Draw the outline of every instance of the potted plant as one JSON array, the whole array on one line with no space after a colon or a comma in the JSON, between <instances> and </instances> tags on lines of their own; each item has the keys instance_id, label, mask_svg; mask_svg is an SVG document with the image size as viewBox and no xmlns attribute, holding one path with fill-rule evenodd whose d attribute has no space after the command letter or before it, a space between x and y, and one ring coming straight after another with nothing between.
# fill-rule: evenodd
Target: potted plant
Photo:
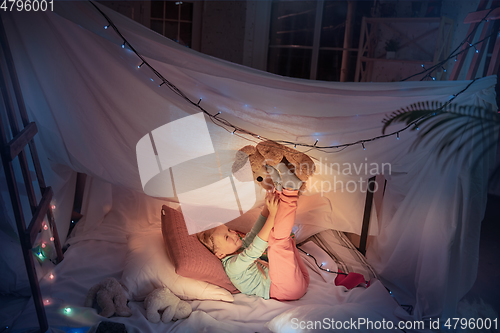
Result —
<instances>
[{"instance_id":1,"label":"potted plant","mask_svg":"<svg viewBox=\"0 0 500 333\"><path fill-rule=\"evenodd\" d=\"M389 59L395 59L396 55L396 53L399 49L400 48L400 44L398 40L393 39L389 39L391 40L386 41L385 47L386 53L386 58Z\"/></svg>"}]
</instances>

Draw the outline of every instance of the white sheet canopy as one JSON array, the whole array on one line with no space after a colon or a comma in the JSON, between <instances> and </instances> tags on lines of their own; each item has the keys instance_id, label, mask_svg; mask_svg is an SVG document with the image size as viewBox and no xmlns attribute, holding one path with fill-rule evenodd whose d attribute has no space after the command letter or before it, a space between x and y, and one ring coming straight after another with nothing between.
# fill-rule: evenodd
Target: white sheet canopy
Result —
<instances>
[{"instance_id":1,"label":"white sheet canopy","mask_svg":"<svg viewBox=\"0 0 500 333\"><path fill-rule=\"evenodd\" d=\"M136 146L140 139L162 125L199 113L198 109L170 91L146 66L138 67L142 61L127 47L121 48L122 40L113 29L103 29L107 22L90 2L57 2L55 12L2 14L30 118L37 123L42 146L49 160L117 185L143 192L137 163ZM320 192L331 201L331 228L359 233L366 193L345 186L350 181L351 186L371 177L364 171L387 162L391 169L384 172L388 181L382 208L371 232L375 236L367 255L399 302L414 305L414 317L453 316L459 299L471 288L476 276L480 225L486 205L487 178L494 156L487 156L476 171L470 171L470 164L450 163L443 170L444 161L435 159L432 143L410 152L410 147L416 136L417 131L403 131L398 140L393 136L361 145L355 145L339 152L314 150L308 152L316 161L318 172L309 182L310 194ZM194 101L201 100L201 105L212 114L222 111L220 116L237 126L271 139L313 144L318 139L318 147L346 143L380 136L384 115L419 101L445 101L466 87L469 82L339 83L286 78L220 60L183 47L102 6L97 4L112 20L126 39L153 67ZM494 86L497 77L487 77L476 81L456 99L455 103L480 105L496 111ZM231 135L232 129L225 130L206 120L214 150L236 150L251 143L246 136ZM198 131L190 132L188 127L187 133L180 133L176 145L179 150L197 149ZM478 149L490 142L477 142L466 128L461 138ZM405 125L397 124L388 130L398 130Z\"/></svg>"}]
</instances>

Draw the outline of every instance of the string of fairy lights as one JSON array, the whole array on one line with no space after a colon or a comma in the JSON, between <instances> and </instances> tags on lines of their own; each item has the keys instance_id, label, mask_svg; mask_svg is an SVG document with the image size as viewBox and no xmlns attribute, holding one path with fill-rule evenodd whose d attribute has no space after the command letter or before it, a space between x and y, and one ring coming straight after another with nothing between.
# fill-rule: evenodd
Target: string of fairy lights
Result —
<instances>
[{"instance_id":1,"label":"string of fairy lights","mask_svg":"<svg viewBox=\"0 0 500 333\"><path fill-rule=\"evenodd\" d=\"M301 249L299 245L297 245L297 249L302 252L306 254L306 256L307 256L313 259L317 267L321 270L328 273L347 276L349 274L339 271L333 271L328 268L325 268L325 263L323 263L320 265L315 257L311 254Z\"/></svg>"},{"instance_id":2,"label":"string of fairy lights","mask_svg":"<svg viewBox=\"0 0 500 333\"><path fill-rule=\"evenodd\" d=\"M313 260L317 268L324 272L331 274L348 276L348 273L343 272L339 270L339 271L330 270L330 269L326 267L327 263L324 262L320 264L314 256L310 253L304 250L299 246L301 245L296 245L297 249ZM410 314L411 314L413 310L413 306L412 305L400 304L401 307ZM392 291L386 288L391 296L394 297ZM368 287L369 285L369 281L364 281L366 282L365 286ZM404 329L403 332L405 332Z\"/></svg>"},{"instance_id":3,"label":"string of fairy lights","mask_svg":"<svg viewBox=\"0 0 500 333\"><path fill-rule=\"evenodd\" d=\"M206 110L201 104L202 98L195 101L190 98L174 84L166 78L149 63L133 46L123 35L118 28L106 14L90 0L89 1L104 18L107 22L103 29L113 29L122 40L121 48L126 48L133 52L139 59L137 67L139 69L146 67L152 71L159 81L158 87L165 86L192 106L198 109L202 112L216 125L230 133L250 141L256 142L255 140L265 141L270 139L266 137L250 131L233 124L222 116L222 112L212 113ZM436 116L444 109L456 98L470 87L477 79L473 79L466 87L466 88L455 94L450 96L449 100L445 103L431 115L423 116L409 123L404 127L398 130L392 132L367 139L362 139L349 143L334 145L319 145L319 138L313 143L295 142L283 140L272 140L274 141L289 146L306 148L305 154L313 149L327 153L332 153L339 152L351 146L360 145L366 151L365 144L374 141L389 137L395 137L399 141L401 133L409 129L419 129L418 125L424 118ZM488 17L493 9L491 9L476 26L475 28L464 40L449 56L432 67L426 68L422 65L423 70L401 81L405 81L415 76L426 74L421 80L428 78L435 80L432 74L436 70L441 69L445 70L444 65L453 58L457 61L458 56L472 48L478 53L477 45L492 37L490 35L474 43L467 42L482 21L488 21ZM465 45L462 50L458 50Z\"/></svg>"},{"instance_id":4,"label":"string of fairy lights","mask_svg":"<svg viewBox=\"0 0 500 333\"><path fill-rule=\"evenodd\" d=\"M51 262L54 266L56 263L54 259L56 255L54 245L54 239L52 227L54 222L52 221L51 225L46 221L42 221L42 228L38 245L31 250L34 256L41 265L42 269L46 271L43 267L46 262ZM59 312L67 316L72 316L74 311L72 307L64 303L64 300L50 296L44 296L42 301L44 306L53 306L60 307ZM56 274L52 271L48 271L43 278L52 283L56 281ZM52 211L56 211L56 206L52 202L51 207Z\"/></svg>"},{"instance_id":5,"label":"string of fairy lights","mask_svg":"<svg viewBox=\"0 0 500 333\"><path fill-rule=\"evenodd\" d=\"M497 32L493 32L487 36L480 40L474 43L467 42L474 35L476 31L479 27L482 22L489 22L488 18L491 13L495 8L491 8L481 20L481 21L477 23L461 44L454 49L447 58L430 67L426 69L423 63L421 66L424 70L407 77L407 78L401 80L401 82L406 81L409 79L426 73L424 77L419 80L422 81L428 78L433 80L437 80L433 75L432 77L432 72L441 69L445 72L447 71L444 66L447 62L454 58L454 62L458 62L458 56L469 51L469 49L473 48L475 49L475 53L479 53L477 46L487 40ZM460 48L464 46L465 45L463 49L459 51Z\"/></svg>"}]
</instances>

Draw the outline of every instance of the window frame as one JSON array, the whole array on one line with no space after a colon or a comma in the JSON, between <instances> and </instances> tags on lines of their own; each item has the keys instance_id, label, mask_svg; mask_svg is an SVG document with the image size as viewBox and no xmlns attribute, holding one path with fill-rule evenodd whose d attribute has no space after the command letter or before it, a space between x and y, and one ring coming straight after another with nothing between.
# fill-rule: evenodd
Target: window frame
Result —
<instances>
[{"instance_id":1,"label":"window frame","mask_svg":"<svg viewBox=\"0 0 500 333\"><path fill-rule=\"evenodd\" d=\"M319 54L321 50L330 51L339 51L358 52L358 47L352 47L348 48L340 47L320 47L322 25L323 21L323 9L325 4L325 0L316 0L316 8L314 29L313 36L313 46L297 45L274 45L270 44L271 15L272 5L270 0L267 7L262 9L268 11L267 17L268 19L266 26L267 30L265 35L267 44L266 52L262 52L263 61L265 64L265 70L268 71L268 55L269 49L274 48L299 49L307 49L312 50L309 77L310 80L316 80L317 76L319 58ZM284 1L282 0L272 0L275 1Z\"/></svg>"},{"instance_id":2,"label":"window frame","mask_svg":"<svg viewBox=\"0 0 500 333\"><path fill-rule=\"evenodd\" d=\"M162 18L152 17L151 14L151 9L149 9L149 20L150 24L149 27L151 30L152 22L162 22L162 35L165 36L166 22L173 22L177 23L177 41L179 40L180 34L180 23L191 23L191 44L190 48L195 50L200 51L201 37L202 5L202 1L183 1L167 0L163 0L163 16ZM166 2L182 2L189 3L193 4L193 11L191 21L185 20L180 19L180 12L177 15L178 19L167 19L165 14L165 10ZM179 12L181 8L179 7Z\"/></svg>"}]
</instances>

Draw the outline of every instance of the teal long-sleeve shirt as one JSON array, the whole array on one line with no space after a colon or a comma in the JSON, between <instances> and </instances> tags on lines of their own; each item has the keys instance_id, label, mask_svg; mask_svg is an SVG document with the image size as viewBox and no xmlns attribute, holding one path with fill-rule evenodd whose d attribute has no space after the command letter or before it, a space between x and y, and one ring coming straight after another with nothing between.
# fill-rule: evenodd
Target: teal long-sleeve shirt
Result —
<instances>
[{"instance_id":1,"label":"teal long-sleeve shirt","mask_svg":"<svg viewBox=\"0 0 500 333\"><path fill-rule=\"evenodd\" d=\"M225 257L222 261L225 271L234 286L241 292L248 295L256 295L268 300L271 281L269 277L268 268L261 266L265 273L265 277L256 265L261 265L255 261L261 256L268 246L268 242L264 241L257 235L265 224L267 217L260 215L250 232L244 237L242 247L243 251L241 253Z\"/></svg>"}]
</instances>

